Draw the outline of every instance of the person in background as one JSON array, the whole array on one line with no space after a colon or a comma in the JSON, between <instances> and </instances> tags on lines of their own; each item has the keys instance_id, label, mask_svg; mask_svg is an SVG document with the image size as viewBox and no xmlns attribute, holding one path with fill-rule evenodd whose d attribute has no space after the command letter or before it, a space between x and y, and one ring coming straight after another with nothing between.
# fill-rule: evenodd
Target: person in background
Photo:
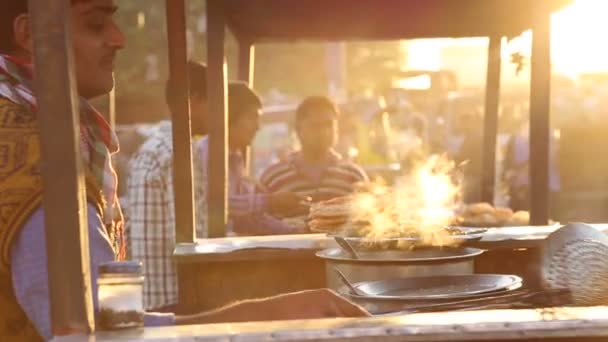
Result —
<instances>
[{"instance_id":1,"label":"person in background","mask_svg":"<svg viewBox=\"0 0 608 342\"><path fill-rule=\"evenodd\" d=\"M465 203L475 203L481 201L481 193L480 180L482 169L481 160L483 140L481 122L481 115L478 109L470 109L458 113L455 118L454 122L453 131L448 138L448 151L457 164L462 165L463 175L463 199Z\"/></svg>"},{"instance_id":2,"label":"person in background","mask_svg":"<svg viewBox=\"0 0 608 342\"><path fill-rule=\"evenodd\" d=\"M368 181L367 175L359 166L344 160L334 149L337 139L339 110L333 101L327 97L313 96L305 99L298 107L296 113L296 132L301 145L301 150L292 154L287 160L271 166L261 175L261 184L269 192L295 192L303 196L311 197L314 202L325 200L347 195L354 191L356 183Z\"/></svg>"},{"instance_id":3,"label":"person in background","mask_svg":"<svg viewBox=\"0 0 608 342\"><path fill-rule=\"evenodd\" d=\"M262 106L262 102L257 94L243 82L231 82L228 88L229 114L229 176L228 180L230 225L226 228L229 234L246 235L267 235L300 233L298 229L285 224L275 216L289 216L307 211L307 207L301 203L306 198L290 191L267 191L259 186L258 182L248 177L245 172L245 161L242 153L252 142L259 127L259 118ZM196 172L200 173L205 194L207 194L209 153L209 144L208 137L204 137L195 146L195 155L199 156L202 162L202 166L196 168ZM203 218L207 218L207 204L199 203L198 208L204 214L198 215Z\"/></svg>"},{"instance_id":4,"label":"person in background","mask_svg":"<svg viewBox=\"0 0 608 342\"><path fill-rule=\"evenodd\" d=\"M175 217L173 183L173 143L171 121L162 121L153 128L153 132L141 146L130 162L125 214L127 218L126 228L131 259L142 261L145 278L144 289L144 301L146 309L167 310L171 311L178 302L177 272L172 257L175 241ZM206 65L190 61L188 65L192 132L193 136L207 135L207 112ZM179 97L173 80L169 79L166 84L166 101L173 118L179 107ZM195 200L199 202L202 195L199 179L195 177ZM202 239L206 234L202 220L197 221L197 236ZM200 159L194 154L192 164L196 167L201 167Z\"/></svg>"},{"instance_id":5,"label":"person in background","mask_svg":"<svg viewBox=\"0 0 608 342\"><path fill-rule=\"evenodd\" d=\"M0 226L0 341L20 342L50 340L57 331L69 331L70 327L51 325L49 282L46 234L53 234L53 227L45 227L45 211L42 206L43 187L40 170L40 140L37 117L37 95L32 85L34 71L31 26L27 0L0 1L0 145L4 146L7 159L0 176L0 204L2 208ZM114 0L72 0L69 11L77 93L80 101L80 138L87 195L88 245L92 295L94 312L98 312L97 283L98 265L125 258L123 221L116 194L117 180L112 164L111 155L118 150L117 138L103 117L89 104L88 100L108 93L114 86L113 72L116 54L125 46L125 38L112 17L117 9ZM144 316L144 325L151 326L313 318L368 315L364 310L328 290L314 290L255 300L244 301L211 311L185 316L147 312Z\"/></svg>"},{"instance_id":6,"label":"person in background","mask_svg":"<svg viewBox=\"0 0 608 342\"><path fill-rule=\"evenodd\" d=\"M127 194L128 196L127 185L130 165L130 162L141 146L146 140L146 136L140 132L136 125L130 125L126 126L116 126L115 130L120 146L120 151L113 155L113 164L115 168L119 182L117 190L120 202L123 207L123 212L127 201Z\"/></svg>"},{"instance_id":7,"label":"person in background","mask_svg":"<svg viewBox=\"0 0 608 342\"><path fill-rule=\"evenodd\" d=\"M509 206L515 211L526 211L530 210L530 168L529 123L526 121L522 121L518 130L513 134L508 142L505 154L504 176L509 189ZM549 144L549 186L551 207L550 214L554 219L558 215L559 201L561 186L559 167L557 162L559 143L556 134L552 129Z\"/></svg>"}]
</instances>

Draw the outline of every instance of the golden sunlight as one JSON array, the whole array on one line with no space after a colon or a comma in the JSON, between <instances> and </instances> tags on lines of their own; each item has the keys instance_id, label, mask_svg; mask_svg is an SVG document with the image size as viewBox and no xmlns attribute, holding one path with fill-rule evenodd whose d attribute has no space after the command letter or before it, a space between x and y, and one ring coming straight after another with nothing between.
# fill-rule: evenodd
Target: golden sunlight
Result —
<instances>
[{"instance_id":1,"label":"golden sunlight","mask_svg":"<svg viewBox=\"0 0 608 342\"><path fill-rule=\"evenodd\" d=\"M553 62L555 71L572 77L582 73L604 71L608 71L608 45L605 40L608 32L608 21L606 17L608 10L608 0L578 0L573 4L552 16L552 36Z\"/></svg>"},{"instance_id":2,"label":"golden sunlight","mask_svg":"<svg viewBox=\"0 0 608 342\"><path fill-rule=\"evenodd\" d=\"M608 0L576 0L573 4L552 15L552 56L553 68L555 72L573 78L582 73L597 72L608 72L608 43L606 43L608 31L608 21L605 16L608 12ZM448 67L450 57L445 55L445 48L452 46L487 46L487 38L468 38L466 39L422 39L405 42L401 45L407 52L406 66L410 69L437 70ZM527 56L531 49L532 35L529 30L508 43L504 48L503 59L508 60L511 52L520 52Z\"/></svg>"}]
</instances>

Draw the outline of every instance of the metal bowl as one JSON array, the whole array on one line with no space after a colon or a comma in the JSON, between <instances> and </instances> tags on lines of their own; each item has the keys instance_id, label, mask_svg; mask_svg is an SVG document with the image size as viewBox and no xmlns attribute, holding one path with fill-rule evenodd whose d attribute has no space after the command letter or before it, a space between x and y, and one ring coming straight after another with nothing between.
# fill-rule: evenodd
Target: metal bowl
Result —
<instances>
[{"instance_id":1,"label":"metal bowl","mask_svg":"<svg viewBox=\"0 0 608 342\"><path fill-rule=\"evenodd\" d=\"M337 290L341 288L343 284L336 274L335 268L339 269L350 281L355 283L359 282L383 280L397 278L424 276L470 274L474 273L474 258L485 251L473 248L443 248L433 247L408 250L362 251L358 251L359 259L354 259L346 252L339 248L328 249L318 252L317 256L325 260L327 280L328 287Z\"/></svg>"}]
</instances>

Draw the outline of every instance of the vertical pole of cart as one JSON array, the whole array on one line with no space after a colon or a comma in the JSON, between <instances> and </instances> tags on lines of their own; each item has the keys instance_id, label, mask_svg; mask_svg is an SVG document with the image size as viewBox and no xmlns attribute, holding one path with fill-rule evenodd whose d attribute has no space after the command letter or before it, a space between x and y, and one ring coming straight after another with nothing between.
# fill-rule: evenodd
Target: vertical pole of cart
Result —
<instances>
[{"instance_id":1,"label":"vertical pole of cart","mask_svg":"<svg viewBox=\"0 0 608 342\"><path fill-rule=\"evenodd\" d=\"M221 0L207 0L207 15L208 35L207 39L208 69L208 103L210 116L209 151L207 190L208 210L208 236L212 238L225 236L228 221L227 210L227 195L228 185L227 181L228 169L227 149L228 145L228 117L227 113L228 107L226 94L227 88L224 44L225 40L225 21L223 5Z\"/></svg>"},{"instance_id":2,"label":"vertical pole of cart","mask_svg":"<svg viewBox=\"0 0 608 342\"><path fill-rule=\"evenodd\" d=\"M41 170L44 187L43 202L45 213L46 240L50 299L50 312L52 323L52 333L56 336L78 333L88 333L94 330L94 326L88 241L86 197L84 179L84 172L81 160L78 100L70 37L70 0L29 0L29 6L31 17L32 39L34 44L35 84L39 110L37 117L39 121L41 154Z\"/></svg>"},{"instance_id":3,"label":"vertical pole of cart","mask_svg":"<svg viewBox=\"0 0 608 342\"><path fill-rule=\"evenodd\" d=\"M549 152L550 130L550 85L551 73L550 40L550 11L541 5L542 9L537 14L534 21L532 30L533 34L531 65L530 117L530 153L529 157L530 165L530 187L531 225L543 225L548 223L549 215Z\"/></svg>"},{"instance_id":4,"label":"vertical pole of cart","mask_svg":"<svg viewBox=\"0 0 608 342\"><path fill-rule=\"evenodd\" d=\"M173 113L172 122L173 154L173 178L176 232L176 243L191 243L195 241L195 216L194 207L191 132L189 92L189 79L187 63L186 10L184 0L166 0L167 22L169 49L170 76L175 92L179 97L176 102L177 110Z\"/></svg>"},{"instance_id":5,"label":"vertical pole of cart","mask_svg":"<svg viewBox=\"0 0 608 342\"><path fill-rule=\"evenodd\" d=\"M254 84L255 47L248 39L240 37L238 49L238 72L237 76L239 80L247 83L252 89ZM250 146L244 151L246 168L246 174L252 175L253 151L253 146Z\"/></svg>"},{"instance_id":6,"label":"vertical pole of cart","mask_svg":"<svg viewBox=\"0 0 608 342\"><path fill-rule=\"evenodd\" d=\"M108 122L113 130L117 129L116 128L116 89L114 88L108 95Z\"/></svg>"},{"instance_id":7,"label":"vertical pole of cart","mask_svg":"<svg viewBox=\"0 0 608 342\"><path fill-rule=\"evenodd\" d=\"M493 203L494 199L496 164L496 149L498 129L498 120L501 74L501 58L502 36L492 36L489 40L487 68L486 83L485 106L483 149L482 178L482 200L488 203Z\"/></svg>"}]
</instances>

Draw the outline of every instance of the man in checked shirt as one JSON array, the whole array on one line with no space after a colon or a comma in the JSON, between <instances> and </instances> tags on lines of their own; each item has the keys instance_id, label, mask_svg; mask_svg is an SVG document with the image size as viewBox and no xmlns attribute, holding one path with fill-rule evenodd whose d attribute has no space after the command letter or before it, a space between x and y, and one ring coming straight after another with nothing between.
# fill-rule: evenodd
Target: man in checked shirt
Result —
<instances>
[{"instance_id":1,"label":"man in checked shirt","mask_svg":"<svg viewBox=\"0 0 608 342\"><path fill-rule=\"evenodd\" d=\"M129 173L127 198L125 204L126 226L130 258L143 262L145 278L144 291L144 301L146 309L158 309L169 310L178 302L178 292L176 268L172 260L172 255L175 243L175 220L173 182L173 155L172 126L170 121L162 121L153 128L153 132L141 146L129 164ZM188 62L192 132L195 137L207 134L207 110L206 65L194 62ZM168 80L166 86L166 101L170 111L175 113L178 99L172 80ZM200 180L195 172L194 184L196 204L203 201ZM201 215L197 215L197 235L201 238L206 237L206 230ZM200 159L194 154L193 163L195 168L201 168Z\"/></svg>"},{"instance_id":2,"label":"man in checked shirt","mask_svg":"<svg viewBox=\"0 0 608 342\"><path fill-rule=\"evenodd\" d=\"M143 261L145 278L144 289L144 306L151 310L174 311L178 298L177 271L172 258L175 241L175 223L172 162L172 138L171 123L167 121L159 124L155 131L142 146L130 164L130 174L128 183L127 228L131 259ZM269 213L286 213L303 209L299 207L301 197L289 192L270 194L255 193L255 186L243 176L244 164L240 151L251 142L257 130L261 103L259 98L245 83L230 83L229 88L230 141L231 147L229 168L230 214L233 219L227 231L254 235L262 230L278 234L295 233L294 229L271 217ZM206 237L207 223L206 183L207 177L207 136L193 145L194 187L198 238ZM189 66L193 135L207 135L206 110L207 99L206 84L206 66L190 61ZM168 106L173 112L176 94L169 79L166 92Z\"/></svg>"}]
</instances>

